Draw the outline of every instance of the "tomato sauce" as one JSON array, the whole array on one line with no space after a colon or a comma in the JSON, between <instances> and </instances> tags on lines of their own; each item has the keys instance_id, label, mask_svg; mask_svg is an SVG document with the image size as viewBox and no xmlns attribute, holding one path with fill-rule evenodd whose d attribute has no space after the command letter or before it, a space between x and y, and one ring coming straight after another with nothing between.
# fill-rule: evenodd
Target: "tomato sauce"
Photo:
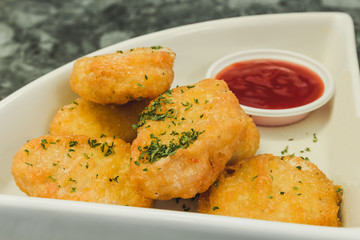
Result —
<instances>
[{"instance_id":1,"label":"tomato sauce","mask_svg":"<svg viewBox=\"0 0 360 240\"><path fill-rule=\"evenodd\" d=\"M271 109L281 109L292 108L304 105L314 101L320 97L324 91L324 84L318 75L311 70L303 66L296 64L280 60L262 59L257 60L251 60L235 63L225 68L215 76L218 79L222 79L227 82L230 89L235 94L242 105L256 108Z\"/></svg>"}]
</instances>

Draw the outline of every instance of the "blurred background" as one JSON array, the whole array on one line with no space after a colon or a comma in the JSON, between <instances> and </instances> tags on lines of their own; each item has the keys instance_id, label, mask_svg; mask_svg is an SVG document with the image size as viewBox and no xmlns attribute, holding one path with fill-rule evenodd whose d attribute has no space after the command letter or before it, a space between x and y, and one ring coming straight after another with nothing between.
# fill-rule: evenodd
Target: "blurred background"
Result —
<instances>
[{"instance_id":1,"label":"blurred background","mask_svg":"<svg viewBox=\"0 0 360 240\"><path fill-rule=\"evenodd\" d=\"M315 12L336 11L349 13L354 20L358 55L360 47L360 0L195 0L82 0L0 0L0 100L6 97L26 84L68 62L99 49L127 39L153 32L178 26L210 20L233 17L264 14L270 14L296 12Z\"/></svg>"}]
</instances>

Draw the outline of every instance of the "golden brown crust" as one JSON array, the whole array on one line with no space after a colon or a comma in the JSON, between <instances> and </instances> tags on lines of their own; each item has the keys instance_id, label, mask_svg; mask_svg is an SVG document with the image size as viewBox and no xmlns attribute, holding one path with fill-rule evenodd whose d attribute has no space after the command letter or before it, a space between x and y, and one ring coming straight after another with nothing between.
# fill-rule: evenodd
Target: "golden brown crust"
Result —
<instances>
[{"instance_id":1,"label":"golden brown crust","mask_svg":"<svg viewBox=\"0 0 360 240\"><path fill-rule=\"evenodd\" d=\"M241 159L232 165L227 167L219 177L216 183L210 187L209 191L199 197L198 212L205 213L277 221L328 226L340 226L342 222L338 219L339 205L341 201L341 197L337 190L340 186L335 186L314 164L299 157L290 156L280 157L269 154L265 154L246 159Z\"/></svg>"},{"instance_id":2,"label":"golden brown crust","mask_svg":"<svg viewBox=\"0 0 360 240\"><path fill-rule=\"evenodd\" d=\"M138 118L138 114L146 107L149 101L143 101L139 102L135 101L122 105L116 105L112 104L106 105L99 104L88 101L82 98L78 98L72 103L61 108L57 113L50 125L50 133L54 135L71 135L76 134L99 138L100 136L105 135L110 137L114 136L118 137L127 142L130 142L136 138L136 131L132 129L132 124L136 123Z\"/></svg>"},{"instance_id":3,"label":"golden brown crust","mask_svg":"<svg viewBox=\"0 0 360 240\"><path fill-rule=\"evenodd\" d=\"M95 139L84 136L75 135L71 136L61 136L47 135L28 142L18 151L13 159L12 171L15 181L19 188L29 196L62 199L103 203L147 207L152 206L153 200L140 196L132 190L129 180L129 171L130 145L124 142L120 139L106 138Z\"/></svg>"},{"instance_id":4,"label":"golden brown crust","mask_svg":"<svg viewBox=\"0 0 360 240\"><path fill-rule=\"evenodd\" d=\"M241 141L233 156L232 157L231 161L235 161L238 159L246 158L251 157L255 155L259 147L260 141L260 134L255 124L252 119L253 118L247 118L247 126L245 131L245 136Z\"/></svg>"},{"instance_id":5,"label":"golden brown crust","mask_svg":"<svg viewBox=\"0 0 360 240\"><path fill-rule=\"evenodd\" d=\"M225 165L230 159L245 134L248 117L241 108L236 97L229 89L224 81L212 79L207 79L197 83L196 85L179 87L167 92L152 102L141 115L139 123L138 135L132 144L131 151L132 160L131 167L131 182L136 190L143 195L154 199L187 198L193 197L198 193L204 192L215 180L218 174L224 169Z\"/></svg>"},{"instance_id":6,"label":"golden brown crust","mask_svg":"<svg viewBox=\"0 0 360 240\"><path fill-rule=\"evenodd\" d=\"M155 48L137 48L135 49L92 57L83 57L75 62L72 74L70 78L70 84L73 90L86 100L102 104L107 104L111 103L118 104L124 104L132 100L138 100L144 98L152 99L169 89L174 77L173 65L176 54L167 48L153 49Z\"/></svg>"}]
</instances>

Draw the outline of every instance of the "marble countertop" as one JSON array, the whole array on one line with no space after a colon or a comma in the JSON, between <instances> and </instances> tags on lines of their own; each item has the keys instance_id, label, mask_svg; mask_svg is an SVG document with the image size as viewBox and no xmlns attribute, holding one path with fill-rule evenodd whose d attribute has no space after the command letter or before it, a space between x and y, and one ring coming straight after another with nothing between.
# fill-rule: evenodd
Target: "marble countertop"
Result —
<instances>
[{"instance_id":1,"label":"marble countertop","mask_svg":"<svg viewBox=\"0 0 360 240\"><path fill-rule=\"evenodd\" d=\"M72 1L18 0L0 0L0 100L6 97L18 89L39 77L64 64L93 51L130 38L157 31L182 25L216 19L240 16L295 12L307 12L336 11L349 13L354 20L357 47L359 56L360 36L360 0L354 0L210 0L200 0L196 1L188 0L106 0L102 1L94 0Z\"/></svg>"}]
</instances>

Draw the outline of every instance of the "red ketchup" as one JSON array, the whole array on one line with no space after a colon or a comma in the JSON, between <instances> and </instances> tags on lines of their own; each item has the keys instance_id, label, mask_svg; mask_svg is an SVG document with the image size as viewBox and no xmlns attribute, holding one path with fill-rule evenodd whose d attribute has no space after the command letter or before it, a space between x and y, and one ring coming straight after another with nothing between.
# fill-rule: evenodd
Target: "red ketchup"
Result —
<instances>
[{"instance_id":1,"label":"red ketchup","mask_svg":"<svg viewBox=\"0 0 360 240\"><path fill-rule=\"evenodd\" d=\"M216 75L216 79L222 79L226 81L231 91L235 94L242 105L256 108L271 109L284 109L298 107L314 101L323 95L324 88L324 84L318 75L311 70L303 66L296 64L280 60L262 59L257 60L251 60L235 63L225 68Z\"/></svg>"}]
</instances>

